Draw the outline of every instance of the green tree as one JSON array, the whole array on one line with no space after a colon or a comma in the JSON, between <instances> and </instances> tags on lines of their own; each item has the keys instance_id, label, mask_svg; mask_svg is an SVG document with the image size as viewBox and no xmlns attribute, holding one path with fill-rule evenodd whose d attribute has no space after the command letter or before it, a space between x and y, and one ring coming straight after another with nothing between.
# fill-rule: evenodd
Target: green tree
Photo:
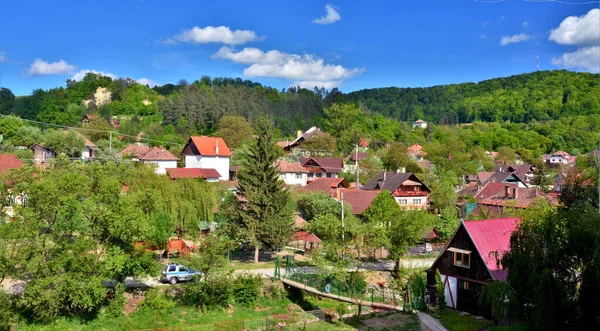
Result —
<instances>
[{"instance_id":1,"label":"green tree","mask_svg":"<svg viewBox=\"0 0 600 331\"><path fill-rule=\"evenodd\" d=\"M251 140L252 134L253 133L252 128L250 124L244 117L235 115L228 115L221 118L218 124L218 130L214 133L215 136L223 138L229 147L233 148L237 148Z\"/></svg>"},{"instance_id":2,"label":"green tree","mask_svg":"<svg viewBox=\"0 0 600 331\"><path fill-rule=\"evenodd\" d=\"M300 148L311 152L311 155L317 155L321 153L332 155L337 149L337 142L335 138L328 133L322 133L311 136L307 141L303 142Z\"/></svg>"},{"instance_id":3,"label":"green tree","mask_svg":"<svg viewBox=\"0 0 600 331\"><path fill-rule=\"evenodd\" d=\"M80 156L85 147L85 143L83 137L76 132L71 130L67 131L52 130L48 130L43 134L41 138L45 146L49 148L58 154L64 154L71 157L76 157Z\"/></svg>"},{"instance_id":4,"label":"green tree","mask_svg":"<svg viewBox=\"0 0 600 331\"><path fill-rule=\"evenodd\" d=\"M187 262L189 266L197 269L201 272L205 280L210 280L214 274L218 275L220 274L215 272L228 266L228 262L226 255L228 247L227 243L221 240L217 235L209 234L203 238L200 249L197 254L192 255Z\"/></svg>"},{"instance_id":5,"label":"green tree","mask_svg":"<svg viewBox=\"0 0 600 331\"><path fill-rule=\"evenodd\" d=\"M10 114L12 111L15 101L15 96L10 89L8 89L3 87L1 88L0 89L0 114Z\"/></svg>"},{"instance_id":6,"label":"green tree","mask_svg":"<svg viewBox=\"0 0 600 331\"><path fill-rule=\"evenodd\" d=\"M281 154L281 150L275 143L273 139L271 125L265 116L256 121L255 134L257 138L255 143L249 146L238 175L238 186L239 194L245 201L239 200L236 206L236 214L232 218L237 220L237 225L238 236L246 240L255 247L255 262L258 262L258 252L261 247L280 248L284 246L291 237L293 208L289 208L291 201L290 194L283 186L279 178L279 173L276 168L275 163Z\"/></svg>"},{"instance_id":7,"label":"green tree","mask_svg":"<svg viewBox=\"0 0 600 331\"><path fill-rule=\"evenodd\" d=\"M339 218L341 218L341 208L340 203L327 194L322 192L314 192L309 193L304 193L298 196L297 201L297 208L302 217L309 222L315 219L328 214L335 215ZM345 203L344 210L344 216L349 217L352 213L351 206Z\"/></svg>"},{"instance_id":8,"label":"green tree","mask_svg":"<svg viewBox=\"0 0 600 331\"><path fill-rule=\"evenodd\" d=\"M407 253L410 246L423 239L423 234L433 225L435 216L421 210L402 210L399 216L390 228L390 244L388 248L391 258L397 260L397 270L399 270L401 264L399 260Z\"/></svg>"},{"instance_id":9,"label":"green tree","mask_svg":"<svg viewBox=\"0 0 600 331\"><path fill-rule=\"evenodd\" d=\"M435 286L437 302L440 312L441 314L444 309L446 309L447 304L445 298L445 286L442 279L439 269L436 269L435 276L436 283Z\"/></svg>"}]
</instances>

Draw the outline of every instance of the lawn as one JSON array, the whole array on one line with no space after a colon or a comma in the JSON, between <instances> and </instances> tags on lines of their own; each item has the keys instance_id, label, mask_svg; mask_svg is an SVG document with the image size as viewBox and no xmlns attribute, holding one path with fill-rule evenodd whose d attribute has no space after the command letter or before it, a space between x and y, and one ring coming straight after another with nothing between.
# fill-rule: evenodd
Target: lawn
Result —
<instances>
[{"instance_id":1,"label":"lawn","mask_svg":"<svg viewBox=\"0 0 600 331\"><path fill-rule=\"evenodd\" d=\"M459 312L451 309L444 309L441 314L437 313L431 315L436 318L450 331L474 331L486 329L493 325L491 321L484 319L476 318L475 316L468 314L463 315Z\"/></svg>"}]
</instances>

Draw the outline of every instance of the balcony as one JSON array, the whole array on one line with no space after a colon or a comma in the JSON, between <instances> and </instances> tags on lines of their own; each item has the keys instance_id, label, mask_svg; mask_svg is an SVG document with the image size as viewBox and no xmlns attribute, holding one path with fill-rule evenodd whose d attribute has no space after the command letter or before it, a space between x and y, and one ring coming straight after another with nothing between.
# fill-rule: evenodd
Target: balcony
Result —
<instances>
[{"instance_id":1,"label":"balcony","mask_svg":"<svg viewBox=\"0 0 600 331\"><path fill-rule=\"evenodd\" d=\"M427 191L423 191L419 190L417 191L395 191L394 194L395 197L425 197L429 194L428 193Z\"/></svg>"}]
</instances>

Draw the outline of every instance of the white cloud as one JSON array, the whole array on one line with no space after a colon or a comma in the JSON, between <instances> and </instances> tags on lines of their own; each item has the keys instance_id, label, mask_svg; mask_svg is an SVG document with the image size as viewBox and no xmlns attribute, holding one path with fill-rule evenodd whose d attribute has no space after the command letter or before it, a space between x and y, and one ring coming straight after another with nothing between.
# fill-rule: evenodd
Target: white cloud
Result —
<instances>
[{"instance_id":1,"label":"white cloud","mask_svg":"<svg viewBox=\"0 0 600 331\"><path fill-rule=\"evenodd\" d=\"M528 21L524 21L522 24L523 28L525 29L529 27L529 23Z\"/></svg>"},{"instance_id":2,"label":"white cloud","mask_svg":"<svg viewBox=\"0 0 600 331\"><path fill-rule=\"evenodd\" d=\"M491 25L493 24L489 21L485 21L481 24L484 28Z\"/></svg>"},{"instance_id":3,"label":"white cloud","mask_svg":"<svg viewBox=\"0 0 600 331\"><path fill-rule=\"evenodd\" d=\"M256 32L249 30L238 30L232 31L229 27L223 26L213 27L215 26L209 26L202 28L195 26L192 29L185 30L169 39L159 42L165 44L174 44L178 42L192 43L195 44L220 43L230 45L241 45L251 41L264 40L264 37L256 34Z\"/></svg>"},{"instance_id":4,"label":"white cloud","mask_svg":"<svg viewBox=\"0 0 600 331\"><path fill-rule=\"evenodd\" d=\"M480 36L479 34L479 39L483 39L481 40L486 39L489 37L485 34L481 34Z\"/></svg>"},{"instance_id":5,"label":"white cloud","mask_svg":"<svg viewBox=\"0 0 600 331\"><path fill-rule=\"evenodd\" d=\"M228 59L237 63L250 64L250 66L244 69L244 75L248 77L264 77L285 79L294 81L296 85L311 87L318 86L328 88L338 86L343 80L351 78L365 71L361 68L348 69L340 65L326 63L323 59L311 54L300 55L287 53L276 50L265 52L256 48L245 48L237 52L230 47L223 47L212 57Z\"/></svg>"},{"instance_id":6,"label":"white cloud","mask_svg":"<svg viewBox=\"0 0 600 331\"><path fill-rule=\"evenodd\" d=\"M514 43L518 43L530 40L532 37L529 35L522 33L521 34L510 36L505 36L501 37L500 44L500 45L505 46Z\"/></svg>"},{"instance_id":7,"label":"white cloud","mask_svg":"<svg viewBox=\"0 0 600 331\"><path fill-rule=\"evenodd\" d=\"M334 23L340 20L341 18L340 14L338 12L334 6L330 4L326 4L325 6L326 14L325 16L317 18L312 21L312 23L326 25Z\"/></svg>"},{"instance_id":8,"label":"white cloud","mask_svg":"<svg viewBox=\"0 0 600 331\"><path fill-rule=\"evenodd\" d=\"M552 59L552 64L563 67L568 68L573 68L586 69L595 72L600 72L600 46L594 46L590 47L578 48L575 52L563 54L561 57Z\"/></svg>"},{"instance_id":9,"label":"white cloud","mask_svg":"<svg viewBox=\"0 0 600 331\"><path fill-rule=\"evenodd\" d=\"M586 15L578 17L576 16L569 16L562 21L558 28L551 30L549 40L553 41L559 44L567 45L588 46L600 44L600 9L595 8L589 11Z\"/></svg>"},{"instance_id":10,"label":"white cloud","mask_svg":"<svg viewBox=\"0 0 600 331\"><path fill-rule=\"evenodd\" d=\"M151 88L155 87L156 86L160 85L160 84L154 81L147 78L140 78L136 80L139 84L146 85L147 85Z\"/></svg>"},{"instance_id":11,"label":"white cloud","mask_svg":"<svg viewBox=\"0 0 600 331\"><path fill-rule=\"evenodd\" d=\"M28 73L31 76L49 75L60 74L67 74L73 72L77 66L72 65L61 59L60 61L50 63L42 60L37 57L34 62L30 66Z\"/></svg>"},{"instance_id":12,"label":"white cloud","mask_svg":"<svg viewBox=\"0 0 600 331\"><path fill-rule=\"evenodd\" d=\"M109 77L113 79L117 79L117 76L111 73L108 73L100 71L86 69L82 69L73 75L72 80L79 81L83 80L83 79L87 73L92 73L101 75Z\"/></svg>"},{"instance_id":13,"label":"white cloud","mask_svg":"<svg viewBox=\"0 0 600 331\"><path fill-rule=\"evenodd\" d=\"M6 56L6 52L5 52L1 50L0 51L0 62L3 62L8 59Z\"/></svg>"}]
</instances>

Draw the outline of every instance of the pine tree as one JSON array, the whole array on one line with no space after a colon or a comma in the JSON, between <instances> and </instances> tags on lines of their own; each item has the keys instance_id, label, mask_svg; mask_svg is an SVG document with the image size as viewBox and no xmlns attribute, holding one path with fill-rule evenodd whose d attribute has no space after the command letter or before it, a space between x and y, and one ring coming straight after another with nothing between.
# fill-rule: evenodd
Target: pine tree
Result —
<instances>
[{"instance_id":1,"label":"pine tree","mask_svg":"<svg viewBox=\"0 0 600 331\"><path fill-rule=\"evenodd\" d=\"M291 199L289 193L279 179L279 172L275 164L282 152L274 142L271 124L268 118L262 117L256 121L255 129L256 141L250 144L247 152L244 156L238 176L238 187L240 198L236 206L238 223L237 227L239 234L255 246L255 262L258 262L258 251L262 246L275 249L283 247L291 237L293 208L290 208Z\"/></svg>"}]
</instances>

